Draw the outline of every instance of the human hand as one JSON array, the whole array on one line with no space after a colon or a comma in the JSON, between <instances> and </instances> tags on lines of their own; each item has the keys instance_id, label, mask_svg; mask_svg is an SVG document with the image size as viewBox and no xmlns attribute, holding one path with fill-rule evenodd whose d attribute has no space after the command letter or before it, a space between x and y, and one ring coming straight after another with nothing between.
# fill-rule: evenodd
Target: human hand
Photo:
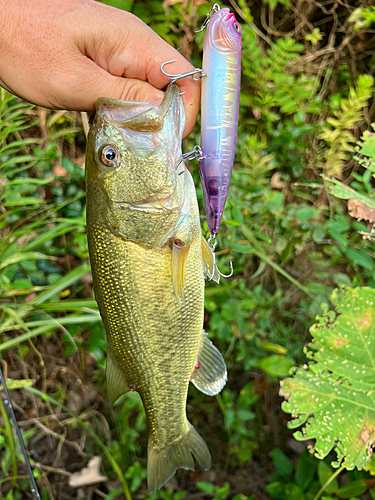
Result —
<instances>
[{"instance_id":1,"label":"human hand","mask_svg":"<svg viewBox=\"0 0 375 500\"><path fill-rule=\"evenodd\" d=\"M183 56L169 45L139 19L131 14L91 0L0 0L0 86L34 104L49 108L93 112L98 97L143 101L158 104L163 95L162 89L167 85L168 79L162 74L160 67L163 62L176 59L169 71L177 74L190 71L194 68ZM191 78L186 78L176 82L180 87L186 116L185 137L193 130L199 107L200 85Z\"/></svg>"}]
</instances>

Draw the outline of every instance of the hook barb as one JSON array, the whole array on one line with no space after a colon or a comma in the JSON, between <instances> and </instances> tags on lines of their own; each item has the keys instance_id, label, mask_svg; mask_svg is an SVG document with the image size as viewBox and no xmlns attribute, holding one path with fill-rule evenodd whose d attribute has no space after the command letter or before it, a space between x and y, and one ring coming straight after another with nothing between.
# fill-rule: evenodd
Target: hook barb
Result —
<instances>
[{"instance_id":1,"label":"hook barb","mask_svg":"<svg viewBox=\"0 0 375 500\"><path fill-rule=\"evenodd\" d=\"M213 252L213 269L211 277L207 271L207 281L211 281L213 280L219 283L217 275L218 275L224 278L230 278L234 273L233 265L232 261L229 262L230 268L230 273L226 275L221 272L218 267L215 254Z\"/></svg>"},{"instance_id":2,"label":"hook barb","mask_svg":"<svg viewBox=\"0 0 375 500\"><path fill-rule=\"evenodd\" d=\"M229 262L230 268L230 273L226 275L224 274L217 268L217 271L221 277L222 276L223 278L227 278L231 277L234 274L233 265L232 261ZM215 266L217 267L217 265Z\"/></svg>"}]
</instances>

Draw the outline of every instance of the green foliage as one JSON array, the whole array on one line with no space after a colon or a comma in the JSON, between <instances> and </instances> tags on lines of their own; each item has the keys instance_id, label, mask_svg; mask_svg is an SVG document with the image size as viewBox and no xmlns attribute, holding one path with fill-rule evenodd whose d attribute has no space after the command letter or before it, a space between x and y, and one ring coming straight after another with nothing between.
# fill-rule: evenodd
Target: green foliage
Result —
<instances>
[{"instance_id":1,"label":"green foliage","mask_svg":"<svg viewBox=\"0 0 375 500\"><path fill-rule=\"evenodd\" d=\"M373 208L374 138L368 131L355 151L360 170L353 170L350 187L331 176L341 179L354 150L355 138L369 121L368 99L373 95L370 75L373 62L359 47L373 18L373 7L338 16L344 28L351 21L360 34L354 39L328 33L333 20L313 18L297 33L302 22L295 14L295 1L264 0L260 7L242 0L237 3L243 20L243 70L238 147L230 194L218 239L218 266L225 272L232 259L235 273L232 279L206 286L205 328L226 359L230 380L217 401L190 390L191 420L214 445L216 467L206 476L196 476L180 471L167 487L147 497L151 500L181 500L196 495L220 499L253 500L252 489L236 495L237 481L266 481L253 464L273 464L277 473L269 479L268 495L274 499L329 500L371 494L369 473L354 471L345 474L345 483L328 464L304 453L299 457L285 449L284 422L275 412L279 405L274 380L287 376L294 362L305 363L302 351L312 319L326 311L334 287L375 286L375 266L372 240L361 240L364 233L371 236L365 224L349 217L340 199L355 199ZM76 114L64 112L41 114L3 91L0 100L0 352L30 369L30 376L22 375L22 388L31 380L42 390L29 401L23 419L31 406L39 409L40 423L60 436L59 445L70 439L88 455L104 455L103 468L111 482L97 485L98 495L110 499L123 496L126 483L133 498L145 497L147 441L145 416L138 396L134 392L120 399L112 411L106 404L104 392L106 340L89 283L84 215L84 183L81 159L85 139ZM371 380L365 392L351 386L360 380L339 371L340 363L334 359L335 374L323 365L344 352L330 349L331 323L315 327L316 339L306 352L311 358L308 372L299 369L297 379L286 379L284 388L298 380L298 411L311 425L311 436L328 419L306 398L300 398L301 384L311 385L311 395L326 388L326 398L337 397L335 388L346 393L345 412L352 412L351 429L360 432L358 393L365 402L371 400ZM160 1L106 0L108 4L133 12L176 48L192 37L211 7L208 3ZM0 462L11 481L0 482L3 498L24 498L28 485L22 478L22 465L12 458L10 434L5 417L0 424ZM82 384L96 395L76 416L58 412L74 401L71 376L79 370ZM52 357L65 365L57 379L44 377L43 355L59 338L64 348ZM280 25L283 18L296 27L293 36L273 33L259 16L261 10ZM196 67L201 64L202 32L182 49ZM10 386L30 398L30 393L14 384L21 373L19 366L11 374ZM45 470L39 474L43 500L50 498ZM327 433L339 453L345 451L334 430ZM183 148L188 151L200 140L197 128ZM201 206L203 199L196 166L191 165ZM41 345L45 348L39 359L34 350ZM341 326L334 313L323 313ZM327 447L324 434L316 446ZM93 495L93 489L71 495ZM360 75L352 68L360 60ZM373 461L366 460L368 469L373 472ZM335 50L325 45L335 39ZM342 37L348 45L337 47ZM359 454L366 455L364 442ZM366 409L370 420L374 410ZM319 380L318 388L310 381Z\"/></svg>"},{"instance_id":2,"label":"green foliage","mask_svg":"<svg viewBox=\"0 0 375 500\"><path fill-rule=\"evenodd\" d=\"M274 10L277 6L279 4L283 5L286 7L290 7L289 0L262 0L263 3L270 6L271 10Z\"/></svg>"},{"instance_id":3,"label":"green foliage","mask_svg":"<svg viewBox=\"0 0 375 500\"><path fill-rule=\"evenodd\" d=\"M360 7L354 10L350 16L348 20L349 23L354 23L354 30L359 31L364 28L369 27L375 23L375 8L373 5L368 8Z\"/></svg>"},{"instance_id":4,"label":"green foliage","mask_svg":"<svg viewBox=\"0 0 375 500\"><path fill-rule=\"evenodd\" d=\"M324 314L310 330L314 340L307 348L306 354L313 362L309 364L308 369L298 368L293 378L288 378L282 382L282 391L287 402L283 403L284 411L291 413L294 419L290 424L291 429L304 424L304 429L293 434L298 440L315 439L314 449L316 457L323 458L335 447L337 455L336 467L341 465L350 470L356 467L360 469L366 468L370 462L372 445L375 441L375 401L374 397L375 377L375 307L375 293L373 289L365 288L343 288L334 292L330 298L335 310L326 310Z\"/></svg>"},{"instance_id":5,"label":"green foliage","mask_svg":"<svg viewBox=\"0 0 375 500\"><path fill-rule=\"evenodd\" d=\"M354 147L355 139L353 133L349 131L362 117L362 112L368 100L372 95L372 90L374 79L369 75L359 75L356 89L351 87L348 98L341 101L340 109L334 113L334 118L328 118L327 122L331 127L324 126L319 138L325 141L329 147L324 156L324 168L329 176L339 175L346 162L350 159L350 153L354 153Z\"/></svg>"},{"instance_id":6,"label":"green foliage","mask_svg":"<svg viewBox=\"0 0 375 500\"><path fill-rule=\"evenodd\" d=\"M273 460L277 473L269 478L269 484L267 487L267 492L273 500L333 500L347 498L352 498L357 495L361 495L367 491L373 496L375 492L371 487L372 481L370 475L364 472L349 473L346 478L346 483L341 486L336 474L342 470L334 472L331 466L325 461L321 461L310 455L308 451L304 451L298 459L297 463L293 465L282 451L276 448L272 452Z\"/></svg>"},{"instance_id":7,"label":"green foliage","mask_svg":"<svg viewBox=\"0 0 375 500\"><path fill-rule=\"evenodd\" d=\"M310 42L313 46L317 45L319 41L323 39L323 37L321 33L320 32L319 28L314 28L314 29L311 34L305 36L305 40Z\"/></svg>"},{"instance_id":8,"label":"green foliage","mask_svg":"<svg viewBox=\"0 0 375 500\"><path fill-rule=\"evenodd\" d=\"M47 158L54 155L47 147L45 153L35 148L30 152L32 140L22 138L21 134L31 128L35 124L26 118L31 106L17 102L15 98L1 89L0 94L0 179L1 183L0 200L5 210L0 215L0 231L4 235L0 240L0 292L3 297L12 297L19 300L0 302L0 332L3 336L0 350L5 350L26 340L55 330L59 324L61 328L70 324L95 323L99 321L97 307L93 306L94 312L87 314L82 312L86 304L82 304L71 314L58 320L43 312L45 303L59 298L59 294L70 293L69 288L88 272L89 268L84 264L62 277L61 268L55 263L59 257L68 249L74 252L74 248L58 249L52 245L57 238L66 238L66 234L75 232L77 240L84 231L85 222L81 213L75 219L61 218L59 213L79 200L83 196L75 190L70 199L61 199L52 206L45 201L41 187L52 181L51 174L42 179L32 177L28 174L32 168L48 169ZM6 332L26 332L12 339L5 337ZM22 301L22 296L30 295L30 300L26 303ZM66 302L62 302L64 311L67 306ZM65 161L64 166L72 166Z\"/></svg>"},{"instance_id":9,"label":"green foliage","mask_svg":"<svg viewBox=\"0 0 375 500\"><path fill-rule=\"evenodd\" d=\"M258 361L258 365L260 369L261 369L270 375L278 377L283 377L288 375L291 369L294 365L294 360L288 356L273 355L264 357Z\"/></svg>"},{"instance_id":10,"label":"green foliage","mask_svg":"<svg viewBox=\"0 0 375 500\"><path fill-rule=\"evenodd\" d=\"M355 148L357 155L353 156L365 170L363 175L354 174L355 182L352 183L352 187L345 184L335 179L323 177L327 183L329 191L332 195L340 199L349 199L356 200L363 205L358 205L361 209L357 214L352 215L358 219L371 220L371 208L375 209L375 202L373 188L370 182L370 178L375 178L375 134L369 131L365 131L362 138ZM375 129L375 124L372 124L373 129Z\"/></svg>"},{"instance_id":11,"label":"green foliage","mask_svg":"<svg viewBox=\"0 0 375 500\"><path fill-rule=\"evenodd\" d=\"M257 448L257 444L254 440L255 434L250 425L255 418L255 413L249 409L259 400L259 395L253 393L253 383L249 383L244 386L237 397L230 390L225 389L222 394L217 396L218 403L224 416L225 424L228 435L229 452L237 457L241 464L248 462L252 454L253 450Z\"/></svg>"}]
</instances>

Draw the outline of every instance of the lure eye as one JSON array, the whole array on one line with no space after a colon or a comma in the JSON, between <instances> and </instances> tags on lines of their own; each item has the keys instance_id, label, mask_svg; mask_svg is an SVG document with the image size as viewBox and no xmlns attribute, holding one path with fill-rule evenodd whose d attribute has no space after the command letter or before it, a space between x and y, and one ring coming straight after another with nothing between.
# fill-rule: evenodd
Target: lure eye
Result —
<instances>
[{"instance_id":1,"label":"lure eye","mask_svg":"<svg viewBox=\"0 0 375 500\"><path fill-rule=\"evenodd\" d=\"M114 166L118 158L119 154L118 150L115 146L111 145L105 145L105 146L101 148L100 154L99 157L101 162L106 166L110 167Z\"/></svg>"},{"instance_id":2,"label":"lure eye","mask_svg":"<svg viewBox=\"0 0 375 500\"><path fill-rule=\"evenodd\" d=\"M238 23L236 22L233 23L235 28L238 33L240 32L240 27Z\"/></svg>"}]
</instances>

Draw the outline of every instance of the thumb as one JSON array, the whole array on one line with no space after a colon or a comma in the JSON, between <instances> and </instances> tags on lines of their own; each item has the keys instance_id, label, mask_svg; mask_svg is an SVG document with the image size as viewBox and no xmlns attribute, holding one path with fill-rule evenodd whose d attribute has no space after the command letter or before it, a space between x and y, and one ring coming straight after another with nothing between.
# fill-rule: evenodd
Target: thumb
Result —
<instances>
[{"instance_id":1,"label":"thumb","mask_svg":"<svg viewBox=\"0 0 375 500\"><path fill-rule=\"evenodd\" d=\"M152 86L150 83L135 79L116 77L111 76L107 78L108 85L103 91L107 97L123 100L148 102L154 105L160 105L160 104L164 97L164 92ZM196 110L191 108L191 103L187 101L185 94L181 95L184 108L186 121L182 139L185 139L192 131L195 125L196 119Z\"/></svg>"},{"instance_id":2,"label":"thumb","mask_svg":"<svg viewBox=\"0 0 375 500\"><path fill-rule=\"evenodd\" d=\"M100 97L108 97L114 99L132 101L148 102L154 105L159 105L164 97L164 92L156 88L149 83L144 81L132 78L117 77L112 75L95 64L89 61L90 67L86 74L85 87L81 86L71 102L71 109L79 109L83 111L91 112L95 111L95 102ZM189 104L184 102L184 94L182 96L185 112L186 121L183 136L183 140L190 134L194 127L196 119L196 114Z\"/></svg>"},{"instance_id":3,"label":"thumb","mask_svg":"<svg viewBox=\"0 0 375 500\"><path fill-rule=\"evenodd\" d=\"M102 78L101 87L101 95L97 97L107 97L115 99L130 101L135 101L148 102L154 105L159 105L164 96L164 91L157 89L147 82L136 79L111 76L107 72L107 78Z\"/></svg>"}]
</instances>

